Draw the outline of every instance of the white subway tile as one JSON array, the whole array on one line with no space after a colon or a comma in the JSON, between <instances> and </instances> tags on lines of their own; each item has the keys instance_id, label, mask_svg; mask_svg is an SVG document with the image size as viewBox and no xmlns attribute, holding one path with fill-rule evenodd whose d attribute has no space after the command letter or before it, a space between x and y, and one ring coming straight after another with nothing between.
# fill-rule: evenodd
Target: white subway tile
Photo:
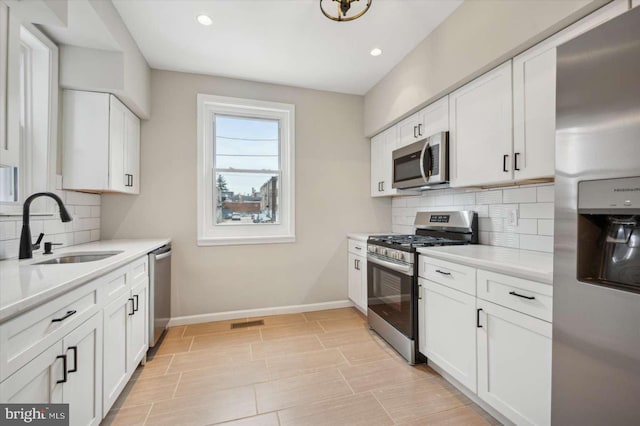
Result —
<instances>
[{"instance_id":1,"label":"white subway tile","mask_svg":"<svg viewBox=\"0 0 640 426\"><path fill-rule=\"evenodd\" d=\"M75 206L74 209L75 216L78 216L84 218L91 217L91 206Z\"/></svg>"},{"instance_id":2,"label":"white subway tile","mask_svg":"<svg viewBox=\"0 0 640 426\"><path fill-rule=\"evenodd\" d=\"M510 209L516 208L519 206L515 204L496 204L494 205L489 205L489 217L498 218L506 218Z\"/></svg>"},{"instance_id":3,"label":"white subway tile","mask_svg":"<svg viewBox=\"0 0 640 426\"><path fill-rule=\"evenodd\" d=\"M503 191L501 190L486 190L476 193L476 204L498 204L502 203L502 199Z\"/></svg>"},{"instance_id":4,"label":"white subway tile","mask_svg":"<svg viewBox=\"0 0 640 426\"><path fill-rule=\"evenodd\" d=\"M406 207L407 197L393 197L392 202L392 208L395 209L401 207Z\"/></svg>"},{"instance_id":5,"label":"white subway tile","mask_svg":"<svg viewBox=\"0 0 640 426\"><path fill-rule=\"evenodd\" d=\"M66 203L72 205L101 205L101 199L100 195L84 193L72 191L66 191Z\"/></svg>"},{"instance_id":6,"label":"white subway tile","mask_svg":"<svg viewBox=\"0 0 640 426\"><path fill-rule=\"evenodd\" d=\"M448 206L453 204L453 195L451 194L444 194L446 195L441 195L437 197L436 196L436 201L435 205L440 207L444 206Z\"/></svg>"},{"instance_id":7,"label":"white subway tile","mask_svg":"<svg viewBox=\"0 0 640 426\"><path fill-rule=\"evenodd\" d=\"M552 219L539 219L538 222L538 234L540 235L553 236L554 234L554 220Z\"/></svg>"},{"instance_id":8,"label":"white subway tile","mask_svg":"<svg viewBox=\"0 0 640 426\"><path fill-rule=\"evenodd\" d=\"M48 235L57 234L65 232L65 224L58 219L56 217L56 220L48 220L44 221L44 233ZM74 220L70 223L72 223L76 222L76 220Z\"/></svg>"},{"instance_id":9,"label":"white subway tile","mask_svg":"<svg viewBox=\"0 0 640 426\"><path fill-rule=\"evenodd\" d=\"M19 233L16 221L0 222L0 240L4 241L7 240L14 239L19 237Z\"/></svg>"},{"instance_id":10,"label":"white subway tile","mask_svg":"<svg viewBox=\"0 0 640 426\"><path fill-rule=\"evenodd\" d=\"M504 232L509 232L521 234L538 234L538 221L535 219L519 219L517 225L515 226L508 224L508 220L505 218Z\"/></svg>"},{"instance_id":11,"label":"white subway tile","mask_svg":"<svg viewBox=\"0 0 640 426\"><path fill-rule=\"evenodd\" d=\"M19 251L19 240L15 239L16 240L10 240L0 241L0 259L9 259L18 257Z\"/></svg>"},{"instance_id":12,"label":"white subway tile","mask_svg":"<svg viewBox=\"0 0 640 426\"><path fill-rule=\"evenodd\" d=\"M520 205L520 218L546 219L552 219L554 216L554 203L525 203Z\"/></svg>"},{"instance_id":13,"label":"white subway tile","mask_svg":"<svg viewBox=\"0 0 640 426\"><path fill-rule=\"evenodd\" d=\"M96 241L100 240L100 230L91 230L90 233L90 237L91 241Z\"/></svg>"},{"instance_id":14,"label":"white subway tile","mask_svg":"<svg viewBox=\"0 0 640 426\"><path fill-rule=\"evenodd\" d=\"M502 232L504 229L504 219L500 218L479 218L478 228L482 231L487 231Z\"/></svg>"},{"instance_id":15,"label":"white subway tile","mask_svg":"<svg viewBox=\"0 0 640 426\"><path fill-rule=\"evenodd\" d=\"M546 186L541 186L537 187L537 201L540 202L554 202L554 186L552 185L544 185Z\"/></svg>"},{"instance_id":16,"label":"white subway tile","mask_svg":"<svg viewBox=\"0 0 640 426\"><path fill-rule=\"evenodd\" d=\"M537 198L537 192L535 187L520 187L522 188L508 189L503 190L503 203L521 203L536 202Z\"/></svg>"},{"instance_id":17,"label":"white subway tile","mask_svg":"<svg viewBox=\"0 0 640 426\"><path fill-rule=\"evenodd\" d=\"M453 195L453 204L456 205L472 205L476 203L476 193L474 192L464 192L462 193L457 193Z\"/></svg>"},{"instance_id":18,"label":"white subway tile","mask_svg":"<svg viewBox=\"0 0 640 426\"><path fill-rule=\"evenodd\" d=\"M553 252L553 237L549 236L533 235L520 235L520 248L526 250L530 250L546 252Z\"/></svg>"},{"instance_id":19,"label":"white subway tile","mask_svg":"<svg viewBox=\"0 0 640 426\"><path fill-rule=\"evenodd\" d=\"M81 231L79 232L74 232L73 236L74 244L79 244L86 243L91 241L91 235L90 231Z\"/></svg>"},{"instance_id":20,"label":"white subway tile","mask_svg":"<svg viewBox=\"0 0 640 426\"><path fill-rule=\"evenodd\" d=\"M513 233L508 233L490 232L489 237L489 244L495 246L507 247L514 248L519 248L519 241L520 235Z\"/></svg>"},{"instance_id":21,"label":"white subway tile","mask_svg":"<svg viewBox=\"0 0 640 426\"><path fill-rule=\"evenodd\" d=\"M491 243L489 235L490 233L486 231L479 231L479 242L480 244L489 245Z\"/></svg>"}]
</instances>

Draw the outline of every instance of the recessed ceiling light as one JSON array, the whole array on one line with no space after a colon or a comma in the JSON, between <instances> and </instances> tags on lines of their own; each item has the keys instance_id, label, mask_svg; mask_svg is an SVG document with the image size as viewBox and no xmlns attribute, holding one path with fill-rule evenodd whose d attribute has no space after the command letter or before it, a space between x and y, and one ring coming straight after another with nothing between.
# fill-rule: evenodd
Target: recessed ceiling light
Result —
<instances>
[{"instance_id":1,"label":"recessed ceiling light","mask_svg":"<svg viewBox=\"0 0 640 426\"><path fill-rule=\"evenodd\" d=\"M201 24L205 26L208 26L212 25L212 20L209 16L202 14L197 16L197 21Z\"/></svg>"},{"instance_id":2,"label":"recessed ceiling light","mask_svg":"<svg viewBox=\"0 0 640 426\"><path fill-rule=\"evenodd\" d=\"M373 56L380 56L382 54L382 50L379 48L375 48L371 50L370 53Z\"/></svg>"}]
</instances>

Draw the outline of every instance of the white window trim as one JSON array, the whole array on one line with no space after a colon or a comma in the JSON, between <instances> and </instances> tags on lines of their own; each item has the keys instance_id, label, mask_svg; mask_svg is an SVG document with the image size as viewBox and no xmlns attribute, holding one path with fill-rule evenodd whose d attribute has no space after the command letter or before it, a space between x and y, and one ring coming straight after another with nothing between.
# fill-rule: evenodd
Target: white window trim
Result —
<instances>
[{"instance_id":1,"label":"white window trim","mask_svg":"<svg viewBox=\"0 0 640 426\"><path fill-rule=\"evenodd\" d=\"M285 243L295 242L295 170L294 166L295 150L295 105L288 104L202 94L197 94L197 242L198 246ZM280 220L278 224L259 225L253 224L227 226L214 224L214 203L216 199L213 170L214 130L214 114L243 115L280 120L280 167L281 171L280 194Z\"/></svg>"},{"instance_id":2,"label":"white window trim","mask_svg":"<svg viewBox=\"0 0 640 426\"><path fill-rule=\"evenodd\" d=\"M21 31L26 30L31 44L48 50L48 76L43 77L48 79L47 110L46 130L42 136L47 138L47 160L46 170L41 171L46 174L46 187L38 190L56 191L57 144L58 138L58 105L59 85L58 80L59 72L58 68L59 58L58 46L36 27L28 22L11 22L16 27L10 35L9 41L11 48L19 52L22 41ZM20 178L19 185L19 197L17 202L0 202L0 216L13 216L22 215L22 203L33 190L27 173L21 170L24 166L21 160L18 165ZM8 114L16 119L9 130L9 135L15 140L20 137L19 124L16 120L19 116L19 98L17 92L9 97L8 108ZM52 215L56 210L55 203L51 200L45 200L32 207L32 214ZM10 73L17 73L12 83L16 81L19 68L19 63L13 63L19 59L19 54L9 55L11 61L8 65ZM42 124L42 118L37 121ZM43 67L39 66L38 71Z\"/></svg>"}]
</instances>

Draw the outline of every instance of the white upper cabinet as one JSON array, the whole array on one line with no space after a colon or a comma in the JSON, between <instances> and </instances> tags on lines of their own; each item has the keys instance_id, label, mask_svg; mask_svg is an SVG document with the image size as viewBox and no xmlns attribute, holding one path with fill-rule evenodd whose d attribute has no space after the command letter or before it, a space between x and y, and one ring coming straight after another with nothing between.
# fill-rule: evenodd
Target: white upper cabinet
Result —
<instances>
[{"instance_id":1,"label":"white upper cabinet","mask_svg":"<svg viewBox=\"0 0 640 426\"><path fill-rule=\"evenodd\" d=\"M400 148L410 144L429 135L425 133L422 110L406 118L395 126L397 129L397 147Z\"/></svg>"},{"instance_id":2,"label":"white upper cabinet","mask_svg":"<svg viewBox=\"0 0 640 426\"><path fill-rule=\"evenodd\" d=\"M602 8L580 21L518 56L513 59L513 91L514 153L513 165L514 171L514 179L518 181L538 178L553 177L555 172L555 128L556 56L556 47L565 42L628 10L627 2L623 0L614 2Z\"/></svg>"},{"instance_id":3,"label":"white upper cabinet","mask_svg":"<svg viewBox=\"0 0 640 426\"><path fill-rule=\"evenodd\" d=\"M112 94L67 90L63 94L63 188L70 189L103 192L117 192L133 194L139 194L139 168L140 126L139 119Z\"/></svg>"},{"instance_id":4,"label":"white upper cabinet","mask_svg":"<svg viewBox=\"0 0 640 426\"><path fill-rule=\"evenodd\" d=\"M420 113L422 117L423 129L421 132L424 138L441 132L449 131L449 97L447 96L424 108Z\"/></svg>"},{"instance_id":5,"label":"white upper cabinet","mask_svg":"<svg viewBox=\"0 0 640 426\"><path fill-rule=\"evenodd\" d=\"M396 127L392 127L371 139L371 197L388 196L397 194L397 190L392 188L392 153L397 147L396 138Z\"/></svg>"},{"instance_id":6,"label":"white upper cabinet","mask_svg":"<svg viewBox=\"0 0 640 426\"><path fill-rule=\"evenodd\" d=\"M471 82L449 95L450 121L450 168L451 186L464 186L487 185L509 182L513 177L511 164L513 143L512 142L512 77L511 60Z\"/></svg>"}]
</instances>

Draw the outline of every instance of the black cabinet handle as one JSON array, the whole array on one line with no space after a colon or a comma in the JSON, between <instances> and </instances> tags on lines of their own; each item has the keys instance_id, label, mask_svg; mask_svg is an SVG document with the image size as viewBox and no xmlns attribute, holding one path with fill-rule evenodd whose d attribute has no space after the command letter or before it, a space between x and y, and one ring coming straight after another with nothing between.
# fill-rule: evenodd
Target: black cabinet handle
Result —
<instances>
[{"instance_id":1,"label":"black cabinet handle","mask_svg":"<svg viewBox=\"0 0 640 426\"><path fill-rule=\"evenodd\" d=\"M422 124L418 124L418 135L421 136L422 136L422 132L421 128Z\"/></svg>"},{"instance_id":2,"label":"black cabinet handle","mask_svg":"<svg viewBox=\"0 0 640 426\"><path fill-rule=\"evenodd\" d=\"M66 354L64 355L59 355L55 358L58 359L62 359L63 361L63 379L61 380L57 380L56 383L58 384L62 383L66 383L68 378L67 371L67 358Z\"/></svg>"},{"instance_id":3,"label":"black cabinet handle","mask_svg":"<svg viewBox=\"0 0 640 426\"><path fill-rule=\"evenodd\" d=\"M384 191L384 183L386 182L382 181L381 184L382 191Z\"/></svg>"},{"instance_id":4,"label":"black cabinet handle","mask_svg":"<svg viewBox=\"0 0 640 426\"><path fill-rule=\"evenodd\" d=\"M67 350L73 350L74 352L73 358L74 360L74 368L69 370L68 369L68 373L73 373L78 371L78 350L77 346L72 346L67 348L69 349Z\"/></svg>"},{"instance_id":5,"label":"black cabinet handle","mask_svg":"<svg viewBox=\"0 0 640 426\"><path fill-rule=\"evenodd\" d=\"M510 155L505 154L504 156L503 154L503 170L504 172L508 172L507 167L507 160L509 156Z\"/></svg>"},{"instance_id":6,"label":"black cabinet handle","mask_svg":"<svg viewBox=\"0 0 640 426\"><path fill-rule=\"evenodd\" d=\"M529 300L533 300L536 298L533 296L527 296L516 293L518 292L512 291L508 294L515 296Z\"/></svg>"},{"instance_id":7,"label":"black cabinet handle","mask_svg":"<svg viewBox=\"0 0 640 426\"><path fill-rule=\"evenodd\" d=\"M67 311L67 313L63 316L59 318L56 318L52 319L52 322L61 322L68 318L77 313L77 311L75 310L69 310L71 311Z\"/></svg>"},{"instance_id":8,"label":"black cabinet handle","mask_svg":"<svg viewBox=\"0 0 640 426\"><path fill-rule=\"evenodd\" d=\"M139 309L139 294L138 296L137 294L133 296L135 300L134 305L134 312L137 312Z\"/></svg>"},{"instance_id":9,"label":"black cabinet handle","mask_svg":"<svg viewBox=\"0 0 640 426\"><path fill-rule=\"evenodd\" d=\"M518 166L518 158L520 154L516 152L514 155L514 170L516 171L520 171L520 168Z\"/></svg>"},{"instance_id":10,"label":"black cabinet handle","mask_svg":"<svg viewBox=\"0 0 640 426\"><path fill-rule=\"evenodd\" d=\"M134 304L134 300L133 298L129 298L128 301L131 301L132 309L132 311L127 314L130 316L131 316L135 314Z\"/></svg>"},{"instance_id":11,"label":"black cabinet handle","mask_svg":"<svg viewBox=\"0 0 640 426\"><path fill-rule=\"evenodd\" d=\"M419 284L418 287L418 300L422 300L422 285Z\"/></svg>"},{"instance_id":12,"label":"black cabinet handle","mask_svg":"<svg viewBox=\"0 0 640 426\"><path fill-rule=\"evenodd\" d=\"M438 269L434 271L443 275L449 276L453 275L449 272L445 272Z\"/></svg>"},{"instance_id":13,"label":"black cabinet handle","mask_svg":"<svg viewBox=\"0 0 640 426\"><path fill-rule=\"evenodd\" d=\"M414 138L417 138L417 126L414 126L413 131L414 129Z\"/></svg>"},{"instance_id":14,"label":"black cabinet handle","mask_svg":"<svg viewBox=\"0 0 640 426\"><path fill-rule=\"evenodd\" d=\"M480 312L484 310L482 308L478 308L477 310L476 323L477 328L484 328L480 323Z\"/></svg>"}]
</instances>

